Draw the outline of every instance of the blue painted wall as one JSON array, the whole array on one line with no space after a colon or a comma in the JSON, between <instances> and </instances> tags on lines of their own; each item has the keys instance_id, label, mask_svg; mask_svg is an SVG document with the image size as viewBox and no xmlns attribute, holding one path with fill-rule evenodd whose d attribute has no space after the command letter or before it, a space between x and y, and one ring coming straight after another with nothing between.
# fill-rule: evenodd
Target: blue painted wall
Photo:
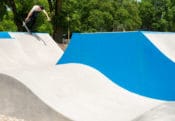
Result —
<instances>
[{"instance_id":1,"label":"blue painted wall","mask_svg":"<svg viewBox=\"0 0 175 121\"><path fill-rule=\"evenodd\" d=\"M5 38L11 38L11 37L8 32L0 32L0 39Z\"/></svg>"},{"instance_id":2,"label":"blue painted wall","mask_svg":"<svg viewBox=\"0 0 175 121\"><path fill-rule=\"evenodd\" d=\"M105 75L115 83L120 86L128 90L141 95L157 99L175 101L175 64L165 56L146 38L142 32L121 32L116 33L95 33L73 34L71 41L66 51L62 57L57 64L72 63L79 63L88 65L94 67Z\"/></svg>"}]
</instances>

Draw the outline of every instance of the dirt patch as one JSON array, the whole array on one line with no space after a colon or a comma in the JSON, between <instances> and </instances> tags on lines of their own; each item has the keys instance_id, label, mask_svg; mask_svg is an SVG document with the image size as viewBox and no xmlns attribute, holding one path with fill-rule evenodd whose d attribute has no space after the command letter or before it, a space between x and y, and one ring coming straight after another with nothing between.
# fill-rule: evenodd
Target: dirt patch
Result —
<instances>
[{"instance_id":1,"label":"dirt patch","mask_svg":"<svg viewBox=\"0 0 175 121\"><path fill-rule=\"evenodd\" d=\"M64 52L66 48L67 48L68 44L58 44L59 48L60 47Z\"/></svg>"}]
</instances>

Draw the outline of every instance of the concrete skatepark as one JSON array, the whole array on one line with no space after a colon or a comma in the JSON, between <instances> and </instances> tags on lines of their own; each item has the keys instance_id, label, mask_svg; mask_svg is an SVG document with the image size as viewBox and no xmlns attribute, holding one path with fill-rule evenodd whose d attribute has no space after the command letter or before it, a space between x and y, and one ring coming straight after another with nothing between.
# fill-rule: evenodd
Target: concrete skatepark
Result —
<instances>
[{"instance_id":1,"label":"concrete skatepark","mask_svg":"<svg viewBox=\"0 0 175 121\"><path fill-rule=\"evenodd\" d=\"M147 32L123 32L101 33L91 33L73 34L72 38L65 52L62 51L50 36L46 33L35 33L31 35L27 33L19 32L0 32L0 74L0 106L2 115L7 115L30 121L72 121L146 121L170 121L175 120L175 112L174 105L175 95L174 83L175 77L173 72L175 71L175 33Z\"/></svg>"}]
</instances>

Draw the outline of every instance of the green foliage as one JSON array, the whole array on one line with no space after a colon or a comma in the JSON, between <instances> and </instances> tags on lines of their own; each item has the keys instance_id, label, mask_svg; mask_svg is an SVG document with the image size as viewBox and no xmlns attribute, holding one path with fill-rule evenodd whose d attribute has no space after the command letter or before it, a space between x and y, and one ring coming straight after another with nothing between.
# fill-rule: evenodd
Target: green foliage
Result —
<instances>
[{"instance_id":1,"label":"green foliage","mask_svg":"<svg viewBox=\"0 0 175 121\"><path fill-rule=\"evenodd\" d=\"M0 16L1 23L0 26L1 31L26 31L22 26L22 21L25 20L26 17L31 8L36 4L43 5L46 9L48 12L48 7L47 0L26 0L28 1L22 0L14 0L16 9L13 8L15 7L11 4L13 0L2 0L4 1L0 1L0 11L2 11L2 13ZM51 33L52 31L51 27L51 23L43 21L48 19L41 13L42 14L38 16L36 27L37 25L37 31L42 31ZM8 14L10 13L13 15L10 15L10 20L9 18L7 14ZM15 9L17 11L14 11Z\"/></svg>"},{"instance_id":2,"label":"green foliage","mask_svg":"<svg viewBox=\"0 0 175 121\"><path fill-rule=\"evenodd\" d=\"M69 19L70 27L71 31L91 32L102 31L109 31L128 30L134 30L140 27L141 23L141 20L139 16L138 8L137 3L129 0L123 0L123 3L121 7L121 3L116 0L66 0L68 1L63 1L63 12L67 17L69 14L70 21ZM67 22L68 24L68 21L64 21Z\"/></svg>"},{"instance_id":3,"label":"green foliage","mask_svg":"<svg viewBox=\"0 0 175 121\"><path fill-rule=\"evenodd\" d=\"M16 31L17 29L12 19L13 19L13 15L11 11L9 11L3 16L3 20L1 21L0 22L0 31Z\"/></svg>"},{"instance_id":4,"label":"green foliage","mask_svg":"<svg viewBox=\"0 0 175 121\"><path fill-rule=\"evenodd\" d=\"M140 29L143 30L166 31L175 31L175 0L141 0L141 2L137 2L136 0L4 0L0 0L0 12L1 10L0 19L0 30L3 31L18 31L16 30L22 31L19 25L25 18L30 10L34 4L40 4L44 6L46 10L52 18L52 22L47 22L44 14L40 14L37 20L37 31L42 32L48 32L51 34L57 30L53 30L54 26L60 27L63 34L68 33L69 29L72 32L88 32L111 31L131 31ZM56 4L58 1L62 1L61 10L58 14L55 14L56 10ZM10 3L14 1L16 6L16 13L12 11L13 6ZM11 8L11 11L10 11L6 8Z\"/></svg>"},{"instance_id":5,"label":"green foliage","mask_svg":"<svg viewBox=\"0 0 175 121\"><path fill-rule=\"evenodd\" d=\"M146 30L144 29L151 30L152 29L152 25L151 27L153 20L154 14L153 10L154 12L154 6L148 1L143 2L145 1L141 2L139 9L141 20L142 18L142 29Z\"/></svg>"},{"instance_id":6,"label":"green foliage","mask_svg":"<svg viewBox=\"0 0 175 121\"><path fill-rule=\"evenodd\" d=\"M174 0L142 0L142 2L140 4L140 15L142 19L142 26L141 28L143 29L157 31L174 31L175 21L174 22L175 18L175 4Z\"/></svg>"},{"instance_id":7,"label":"green foliage","mask_svg":"<svg viewBox=\"0 0 175 121\"><path fill-rule=\"evenodd\" d=\"M0 17L0 21L2 21L3 17L6 13L7 9L6 8L6 4L5 6L4 0L1 0L0 3L0 13L1 11Z\"/></svg>"}]
</instances>

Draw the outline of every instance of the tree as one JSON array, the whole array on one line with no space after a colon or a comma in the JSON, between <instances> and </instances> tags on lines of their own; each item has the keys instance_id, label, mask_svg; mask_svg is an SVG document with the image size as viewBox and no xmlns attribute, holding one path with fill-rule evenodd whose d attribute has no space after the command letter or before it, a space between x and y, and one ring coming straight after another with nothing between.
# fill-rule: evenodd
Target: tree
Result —
<instances>
[{"instance_id":1,"label":"tree","mask_svg":"<svg viewBox=\"0 0 175 121\"><path fill-rule=\"evenodd\" d=\"M0 3L1 7L0 8L1 13L0 16L0 21L2 21L3 17L6 13L6 9L8 9L6 7L5 0L1 0Z\"/></svg>"},{"instance_id":2,"label":"tree","mask_svg":"<svg viewBox=\"0 0 175 121\"><path fill-rule=\"evenodd\" d=\"M175 29L174 30L175 25L175 21L172 19L175 18L175 13L173 12L175 9L174 5L174 1L168 0L142 0L141 4L140 5L140 15L142 19L142 29L144 29L154 31L174 31Z\"/></svg>"},{"instance_id":3,"label":"tree","mask_svg":"<svg viewBox=\"0 0 175 121\"><path fill-rule=\"evenodd\" d=\"M119 1L117 0L113 1L115 2L114 6L115 6L114 19L114 31L126 31L124 30L128 31L128 30L130 31L135 30L139 28L140 28L142 22L141 21L141 17L140 19L139 12L137 2L132 0L121 0L118 2L115 1Z\"/></svg>"},{"instance_id":4,"label":"tree","mask_svg":"<svg viewBox=\"0 0 175 121\"><path fill-rule=\"evenodd\" d=\"M17 29L13 21L13 13L10 11L8 11L3 17L3 18L0 22L0 31L8 30L9 31L16 31Z\"/></svg>"},{"instance_id":5,"label":"tree","mask_svg":"<svg viewBox=\"0 0 175 121\"><path fill-rule=\"evenodd\" d=\"M48 0L49 8L50 8L50 12L52 16L52 20L53 32L53 36L54 40L60 43L62 42L63 28L62 23L61 25L62 21L62 15L61 17L62 6L62 0Z\"/></svg>"},{"instance_id":6,"label":"tree","mask_svg":"<svg viewBox=\"0 0 175 121\"><path fill-rule=\"evenodd\" d=\"M61 43L64 34L70 35L70 32L87 32L120 31L131 31L140 29L153 31L175 31L175 0L142 0L138 3L137 0L26 0L28 1L20 0L0 0L0 12L1 10L0 19L0 30L5 31L24 31L24 28L22 26L22 20L24 20L32 6L35 4L42 4L49 13L51 17L52 21L50 22L45 21L44 16L40 13L37 22L37 26L38 24L37 30L43 32L49 32L53 37L55 41Z\"/></svg>"},{"instance_id":7,"label":"tree","mask_svg":"<svg viewBox=\"0 0 175 121\"><path fill-rule=\"evenodd\" d=\"M7 0L5 1L6 5L8 5L10 7L13 13L14 19L13 17L14 21L15 25L16 23L17 29L18 31L22 31L23 29L21 22L22 23L21 17L22 18L21 14L22 15L19 11L20 10L17 10L16 4L14 0Z\"/></svg>"},{"instance_id":8,"label":"tree","mask_svg":"<svg viewBox=\"0 0 175 121\"><path fill-rule=\"evenodd\" d=\"M140 13L139 13L142 20L142 24L141 29L146 30L152 30L152 26L154 14L154 8L153 3L152 5L150 1L146 1L146 0L144 2L144 0L140 3L139 10Z\"/></svg>"}]
</instances>

